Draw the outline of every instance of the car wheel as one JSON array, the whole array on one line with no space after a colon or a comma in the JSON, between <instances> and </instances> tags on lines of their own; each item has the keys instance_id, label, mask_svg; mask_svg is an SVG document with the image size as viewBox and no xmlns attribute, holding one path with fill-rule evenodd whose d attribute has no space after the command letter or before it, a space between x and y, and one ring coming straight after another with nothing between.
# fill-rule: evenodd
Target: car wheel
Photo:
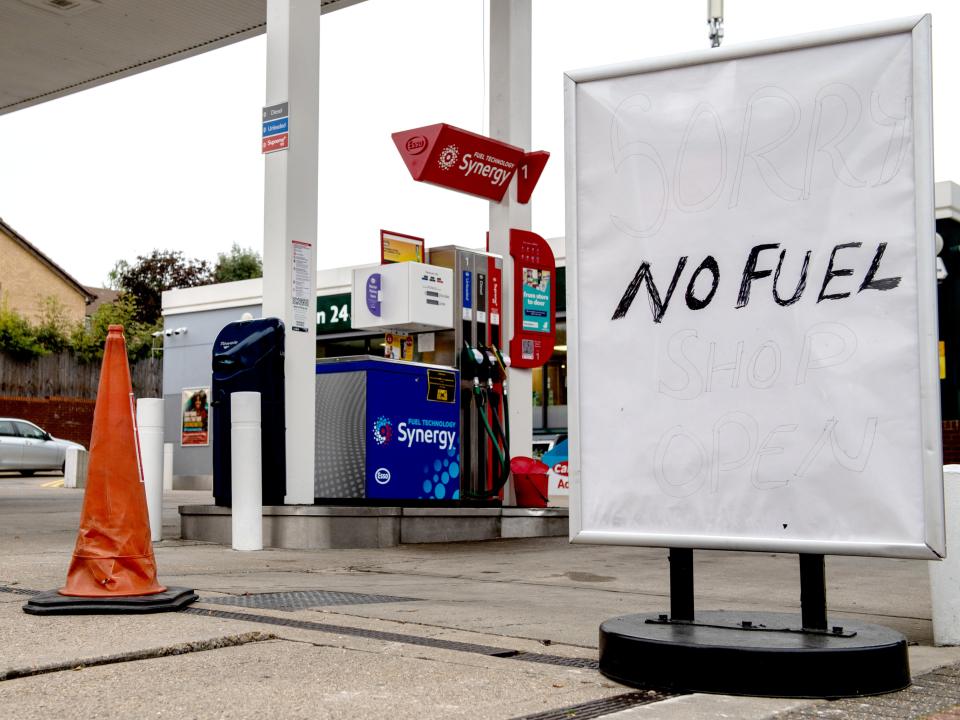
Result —
<instances>
[{"instance_id":1,"label":"car wheel","mask_svg":"<svg viewBox=\"0 0 960 720\"><path fill-rule=\"evenodd\" d=\"M24 477L30 477L34 475L36 471L32 470L22 470L18 472L20 473L19 474Z\"/></svg>"},{"instance_id":2,"label":"car wheel","mask_svg":"<svg viewBox=\"0 0 960 720\"><path fill-rule=\"evenodd\" d=\"M65 475L65 461L61 464L60 472L63 475Z\"/></svg>"}]
</instances>

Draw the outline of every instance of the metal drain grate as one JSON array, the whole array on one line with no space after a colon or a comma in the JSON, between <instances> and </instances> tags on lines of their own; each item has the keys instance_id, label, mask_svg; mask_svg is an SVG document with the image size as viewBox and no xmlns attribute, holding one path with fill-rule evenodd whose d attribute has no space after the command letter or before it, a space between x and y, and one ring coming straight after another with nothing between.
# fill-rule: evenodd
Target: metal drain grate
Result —
<instances>
[{"instance_id":1,"label":"metal drain grate","mask_svg":"<svg viewBox=\"0 0 960 720\"><path fill-rule=\"evenodd\" d=\"M643 690L615 696L603 699L557 709L545 711L516 718L513 720L569 720L574 717L578 720L589 720L625 710L635 707L660 701L675 696L677 693L664 693L652 690Z\"/></svg>"},{"instance_id":2,"label":"metal drain grate","mask_svg":"<svg viewBox=\"0 0 960 720\"><path fill-rule=\"evenodd\" d=\"M0 585L0 592L32 596L39 595L42 591L35 590L13 586Z\"/></svg>"},{"instance_id":3,"label":"metal drain grate","mask_svg":"<svg viewBox=\"0 0 960 720\"><path fill-rule=\"evenodd\" d=\"M393 642L501 657L511 657L514 653L511 649L427 637L329 624L318 622L275 617L223 610L189 607L182 611L186 613L287 627Z\"/></svg>"},{"instance_id":4,"label":"metal drain grate","mask_svg":"<svg viewBox=\"0 0 960 720\"><path fill-rule=\"evenodd\" d=\"M520 652L510 658L516 660L557 666L570 667L595 670L599 670L599 664L597 660L535 653L524 652Z\"/></svg>"},{"instance_id":5,"label":"metal drain grate","mask_svg":"<svg viewBox=\"0 0 960 720\"><path fill-rule=\"evenodd\" d=\"M202 597L201 602L205 603L264 609L291 611L323 606L355 605L360 604L408 602L419 600L415 598L317 590L307 590L270 593L262 593L221 597Z\"/></svg>"}]
</instances>

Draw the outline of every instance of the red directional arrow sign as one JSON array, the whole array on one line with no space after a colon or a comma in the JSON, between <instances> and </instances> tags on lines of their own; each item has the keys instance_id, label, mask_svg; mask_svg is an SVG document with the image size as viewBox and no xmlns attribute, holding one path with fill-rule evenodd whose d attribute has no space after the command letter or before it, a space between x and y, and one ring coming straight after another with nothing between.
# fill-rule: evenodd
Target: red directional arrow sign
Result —
<instances>
[{"instance_id":1,"label":"red directional arrow sign","mask_svg":"<svg viewBox=\"0 0 960 720\"><path fill-rule=\"evenodd\" d=\"M517 192L520 202L527 202L550 154L543 151L527 154L520 148L446 124L440 124L394 133L392 137L414 180L427 182L499 202L503 197L514 175L520 170L522 189ZM533 161L527 168L528 157Z\"/></svg>"}]
</instances>

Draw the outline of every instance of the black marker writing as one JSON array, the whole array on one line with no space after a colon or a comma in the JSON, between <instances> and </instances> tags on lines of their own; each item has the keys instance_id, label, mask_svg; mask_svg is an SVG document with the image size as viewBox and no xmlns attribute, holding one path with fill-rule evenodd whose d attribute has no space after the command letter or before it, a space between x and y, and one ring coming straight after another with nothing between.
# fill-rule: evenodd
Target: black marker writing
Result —
<instances>
[{"instance_id":1,"label":"black marker writing","mask_svg":"<svg viewBox=\"0 0 960 720\"><path fill-rule=\"evenodd\" d=\"M786 250L782 250L780 256L773 282L773 293L775 302L781 306L788 306L793 304L799 300L805 289L808 269L811 255L811 251L806 252L799 280L792 296L786 300L781 297L777 289L782 268L786 253Z\"/></svg>"},{"instance_id":2,"label":"black marker writing","mask_svg":"<svg viewBox=\"0 0 960 720\"><path fill-rule=\"evenodd\" d=\"M901 280L900 276L875 280L874 278L879 268L880 263L888 243L880 243L869 269L858 291L858 293L868 289L884 291L896 288L899 284Z\"/></svg>"},{"instance_id":3,"label":"black marker writing","mask_svg":"<svg viewBox=\"0 0 960 720\"><path fill-rule=\"evenodd\" d=\"M736 307L741 308L748 305L752 281L758 279L771 275L772 270L765 270L757 271L756 268L758 257L762 251L779 247L778 243L772 244L764 244L753 247L750 252L744 268L739 292Z\"/></svg>"},{"instance_id":4,"label":"black marker writing","mask_svg":"<svg viewBox=\"0 0 960 720\"><path fill-rule=\"evenodd\" d=\"M849 276L853 274L853 270L848 268L842 268L834 271L834 263L836 254L839 250L849 248L860 248L863 243L857 242L836 245L831 252L829 263L817 301L818 303L825 299L842 299L848 297L850 293L846 292L830 294L826 294L826 288L832 278L840 276Z\"/></svg>"},{"instance_id":5,"label":"black marker writing","mask_svg":"<svg viewBox=\"0 0 960 720\"><path fill-rule=\"evenodd\" d=\"M626 316L642 282L646 281L651 311L655 323L660 323L672 296L688 257L683 255L679 260L674 274L664 299L662 301L652 276L649 263L645 262L641 264L636 274L624 293L611 319L616 320Z\"/></svg>"},{"instance_id":6,"label":"black marker writing","mask_svg":"<svg viewBox=\"0 0 960 720\"><path fill-rule=\"evenodd\" d=\"M713 298L717 290L719 282L719 267L714 257L708 255L693 273L687 287L685 298L687 306L692 310L698 310L707 306ZM705 298L701 299L695 297L694 292L696 282L699 275L703 270L708 270L712 275L712 284L708 293Z\"/></svg>"}]
</instances>

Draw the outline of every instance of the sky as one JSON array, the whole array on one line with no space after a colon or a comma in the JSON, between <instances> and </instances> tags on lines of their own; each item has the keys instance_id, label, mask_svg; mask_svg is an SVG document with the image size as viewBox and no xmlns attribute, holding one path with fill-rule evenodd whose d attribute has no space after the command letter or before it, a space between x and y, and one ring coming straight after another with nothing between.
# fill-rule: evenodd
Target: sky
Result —
<instances>
[{"instance_id":1,"label":"sky","mask_svg":"<svg viewBox=\"0 0 960 720\"><path fill-rule=\"evenodd\" d=\"M84 284L102 286L117 260L131 262L155 249L183 251L186 256L212 261L235 244L263 252L263 157L260 152L260 122L265 93L265 36L260 37L0 117L0 217ZM321 91L318 268L331 268L379 261L380 228L423 237L428 247L451 244L481 247L488 224L488 201L412 181L391 140L392 132L443 122L486 135L486 48L483 0L370 0L323 16L321 24ZM563 116L563 71L709 48L705 0L533 0L532 150L548 150L552 156L534 194L532 230L547 238L564 235ZM930 12L933 17L935 179L960 182L960 108L955 75L960 67L960 3L955 0L726 0L724 46Z\"/></svg>"}]
</instances>

